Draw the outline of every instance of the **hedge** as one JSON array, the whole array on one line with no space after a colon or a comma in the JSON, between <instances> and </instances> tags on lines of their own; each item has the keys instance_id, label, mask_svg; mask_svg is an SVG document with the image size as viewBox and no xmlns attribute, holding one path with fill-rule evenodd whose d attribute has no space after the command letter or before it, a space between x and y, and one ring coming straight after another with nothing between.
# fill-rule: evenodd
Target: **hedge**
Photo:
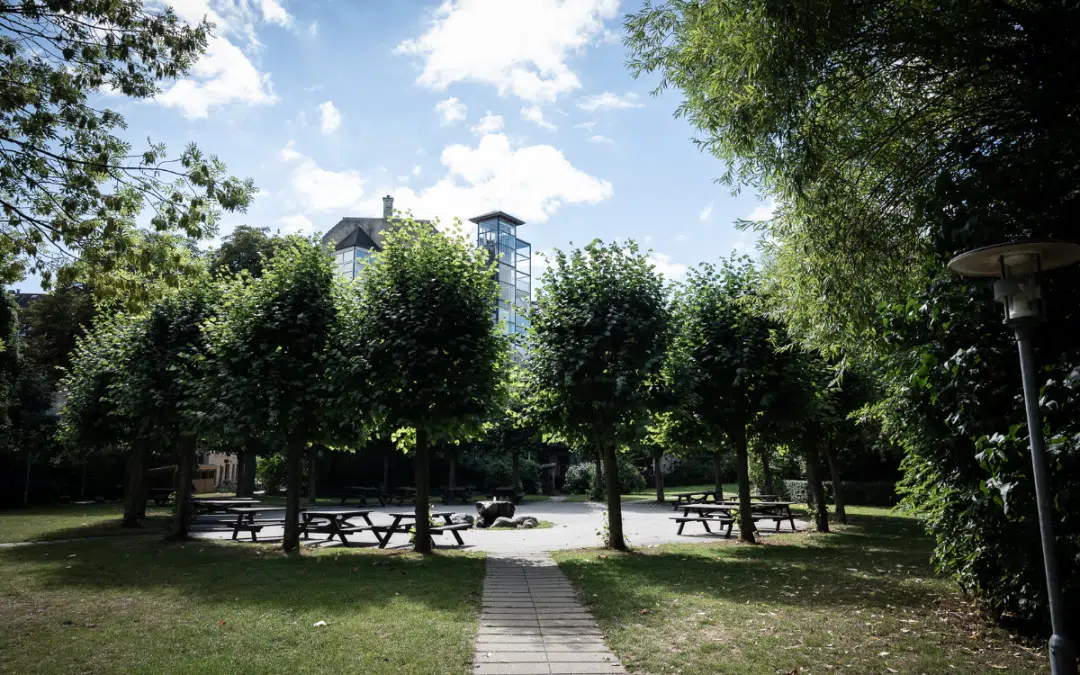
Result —
<instances>
[{"instance_id":1,"label":"hedge","mask_svg":"<svg viewBox=\"0 0 1080 675\"><path fill-rule=\"evenodd\" d=\"M845 504L850 505L885 506L893 506L899 501L895 491L895 484L891 482L875 482L843 481L843 487ZM808 484L806 480L792 480L788 479L775 482L774 486L781 498L795 502L809 503L810 499ZM832 481L825 481L824 486L827 498L831 501L833 493Z\"/></svg>"}]
</instances>

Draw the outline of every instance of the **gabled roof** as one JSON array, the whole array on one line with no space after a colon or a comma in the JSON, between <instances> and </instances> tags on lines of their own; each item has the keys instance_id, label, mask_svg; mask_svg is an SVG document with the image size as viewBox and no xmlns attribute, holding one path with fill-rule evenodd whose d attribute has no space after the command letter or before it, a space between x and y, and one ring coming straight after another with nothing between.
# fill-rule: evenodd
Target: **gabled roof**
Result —
<instances>
[{"instance_id":1,"label":"gabled roof","mask_svg":"<svg viewBox=\"0 0 1080 675\"><path fill-rule=\"evenodd\" d=\"M359 227L356 227L343 238L336 246L335 250L342 250L347 248L358 247L366 249L370 251L380 251L381 249L365 231Z\"/></svg>"}]
</instances>

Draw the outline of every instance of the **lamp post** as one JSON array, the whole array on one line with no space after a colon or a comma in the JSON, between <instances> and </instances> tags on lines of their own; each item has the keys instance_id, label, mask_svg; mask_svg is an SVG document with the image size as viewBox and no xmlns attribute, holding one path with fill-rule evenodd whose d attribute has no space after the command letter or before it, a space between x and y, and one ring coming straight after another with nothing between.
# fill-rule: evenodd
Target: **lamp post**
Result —
<instances>
[{"instance_id":1,"label":"lamp post","mask_svg":"<svg viewBox=\"0 0 1080 675\"><path fill-rule=\"evenodd\" d=\"M1051 675L1076 675L1076 653L1073 643L1065 634L1065 610L1055 554L1052 521L1052 498L1043 443L1041 417L1038 410L1038 394L1031 340L1034 327L1044 319L1044 307L1040 282L1042 273L1080 261L1080 244L1068 242L1026 241L985 247L959 254L948 263L949 270L959 275L974 277L997 277L994 286L994 297L1005 307L1005 323L1013 327L1018 344L1045 573L1053 632L1049 644Z\"/></svg>"}]
</instances>

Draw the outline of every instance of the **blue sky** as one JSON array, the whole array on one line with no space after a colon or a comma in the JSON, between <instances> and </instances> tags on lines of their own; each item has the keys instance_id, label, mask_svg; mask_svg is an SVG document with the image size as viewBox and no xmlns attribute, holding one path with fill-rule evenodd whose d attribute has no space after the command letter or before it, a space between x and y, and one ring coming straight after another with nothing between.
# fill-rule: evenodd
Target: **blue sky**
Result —
<instances>
[{"instance_id":1,"label":"blue sky","mask_svg":"<svg viewBox=\"0 0 1080 675\"><path fill-rule=\"evenodd\" d=\"M679 101L677 92L651 97L655 80L634 80L625 67L626 51L621 43L623 15L638 8L638 0L448 0L168 0L182 18L191 22L208 15L217 25L209 50L186 80L167 84L155 101L135 102L105 95L105 104L125 114L130 139L137 150L149 139L165 142L173 154L191 141L225 161L233 175L253 177L262 192L247 213L224 217L220 235L243 223L289 232L323 233L344 216L378 216L383 194L394 195L397 208L411 210L417 217L466 218L500 208L528 222L519 232L539 252L589 241L633 238L651 250L658 268L670 278L681 278L687 266L727 256L733 249L751 253L753 236L733 228L736 218L767 217L768 205L750 191L736 197L714 181L724 167L692 144L693 129L672 115Z\"/></svg>"}]
</instances>

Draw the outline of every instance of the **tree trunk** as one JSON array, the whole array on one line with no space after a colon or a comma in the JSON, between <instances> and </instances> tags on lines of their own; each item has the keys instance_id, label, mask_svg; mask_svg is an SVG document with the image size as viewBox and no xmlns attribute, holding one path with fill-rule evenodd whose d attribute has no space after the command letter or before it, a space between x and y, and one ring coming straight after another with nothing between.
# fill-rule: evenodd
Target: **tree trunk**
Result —
<instances>
[{"instance_id":1,"label":"tree trunk","mask_svg":"<svg viewBox=\"0 0 1080 675\"><path fill-rule=\"evenodd\" d=\"M28 506L29 502L29 496L32 460L32 452L28 450L27 455L23 500L24 506Z\"/></svg>"},{"instance_id":2,"label":"tree trunk","mask_svg":"<svg viewBox=\"0 0 1080 675\"><path fill-rule=\"evenodd\" d=\"M317 505L317 497L316 493L317 481L317 450L313 445L308 451L308 501L309 505L313 506Z\"/></svg>"},{"instance_id":3,"label":"tree trunk","mask_svg":"<svg viewBox=\"0 0 1080 675\"><path fill-rule=\"evenodd\" d=\"M721 452L717 450L713 453L714 467L714 491L716 500L719 501L723 499L723 482L721 456Z\"/></svg>"},{"instance_id":4,"label":"tree trunk","mask_svg":"<svg viewBox=\"0 0 1080 675\"><path fill-rule=\"evenodd\" d=\"M131 443L127 452L125 472L125 481L124 508L122 522L123 527L133 528L139 527L140 507L140 494L145 495L145 491L141 489L144 475L144 454L142 445L138 443ZM142 505L145 512L145 498Z\"/></svg>"},{"instance_id":5,"label":"tree trunk","mask_svg":"<svg viewBox=\"0 0 1080 675\"><path fill-rule=\"evenodd\" d=\"M808 485L810 496L814 504L815 516L815 531L829 533L828 512L821 476L821 471L815 439L808 439L804 441L805 447L804 453Z\"/></svg>"},{"instance_id":6,"label":"tree trunk","mask_svg":"<svg viewBox=\"0 0 1080 675\"><path fill-rule=\"evenodd\" d=\"M660 449L654 452L653 462L654 468L654 479L656 494L657 496L656 501L661 504L665 502L664 485L664 480L662 466L663 449Z\"/></svg>"},{"instance_id":7,"label":"tree trunk","mask_svg":"<svg viewBox=\"0 0 1080 675\"><path fill-rule=\"evenodd\" d=\"M175 478L175 511L170 538L174 540L187 540L191 518L191 507L192 483L195 460L195 445L193 441L181 438L180 442L181 446L178 459L178 466Z\"/></svg>"},{"instance_id":8,"label":"tree trunk","mask_svg":"<svg viewBox=\"0 0 1080 675\"><path fill-rule=\"evenodd\" d=\"M136 492L136 508L139 520L144 520L148 517L146 513L148 498L148 489L150 485L150 457L145 448L142 453L142 470L140 476L140 483Z\"/></svg>"},{"instance_id":9,"label":"tree trunk","mask_svg":"<svg viewBox=\"0 0 1080 675\"><path fill-rule=\"evenodd\" d=\"M414 551L423 554L430 554L432 550L429 515L430 482L429 465L429 442L427 431L418 428L416 432L415 463L415 480L416 484L415 503L415 522Z\"/></svg>"},{"instance_id":10,"label":"tree trunk","mask_svg":"<svg viewBox=\"0 0 1080 675\"><path fill-rule=\"evenodd\" d=\"M825 445L825 452L830 472L834 494L835 516L837 522L843 524L847 523L839 463L833 445L832 438L828 438Z\"/></svg>"},{"instance_id":11,"label":"tree trunk","mask_svg":"<svg viewBox=\"0 0 1080 675\"><path fill-rule=\"evenodd\" d=\"M456 446L452 446L449 450L448 471L448 479L447 484L449 489L452 490L456 488L456 454L457 456Z\"/></svg>"},{"instance_id":12,"label":"tree trunk","mask_svg":"<svg viewBox=\"0 0 1080 675\"><path fill-rule=\"evenodd\" d=\"M602 453L606 479L608 522L608 546L614 550L623 551L628 550L623 535L623 526L621 514L621 499L617 468L616 449L614 444L602 444Z\"/></svg>"},{"instance_id":13,"label":"tree trunk","mask_svg":"<svg viewBox=\"0 0 1080 675\"><path fill-rule=\"evenodd\" d=\"M754 531L754 522L752 517L751 496L749 477L747 441L745 427L740 425L735 434L736 456L736 463L739 497L739 520L740 540L749 543L756 543Z\"/></svg>"},{"instance_id":14,"label":"tree trunk","mask_svg":"<svg viewBox=\"0 0 1080 675\"><path fill-rule=\"evenodd\" d=\"M520 474L520 450L516 448L512 450L512 465L511 486L516 494L523 492Z\"/></svg>"},{"instance_id":15,"label":"tree trunk","mask_svg":"<svg viewBox=\"0 0 1080 675\"><path fill-rule=\"evenodd\" d=\"M248 462L248 457L246 453L241 451L237 453L235 488L235 494L237 498L245 497L249 497L253 495L246 494L246 476L250 469Z\"/></svg>"},{"instance_id":16,"label":"tree trunk","mask_svg":"<svg viewBox=\"0 0 1080 675\"><path fill-rule=\"evenodd\" d=\"M603 453L598 450L595 456L595 475L590 497L593 501L599 499L604 493L602 479L603 473L602 469Z\"/></svg>"},{"instance_id":17,"label":"tree trunk","mask_svg":"<svg viewBox=\"0 0 1080 675\"><path fill-rule=\"evenodd\" d=\"M761 455L763 474L763 494L770 495L776 494L774 488L769 457L769 450L765 449Z\"/></svg>"},{"instance_id":18,"label":"tree trunk","mask_svg":"<svg viewBox=\"0 0 1080 675\"><path fill-rule=\"evenodd\" d=\"M88 465L88 460L84 459L82 465L82 469L80 483L80 500L85 500L86 498L87 471Z\"/></svg>"},{"instance_id":19,"label":"tree trunk","mask_svg":"<svg viewBox=\"0 0 1080 675\"><path fill-rule=\"evenodd\" d=\"M286 508L283 541L283 550L287 553L298 552L300 547L299 536L299 527L300 489L303 457L306 443L303 438L297 435L293 435L286 438Z\"/></svg>"},{"instance_id":20,"label":"tree trunk","mask_svg":"<svg viewBox=\"0 0 1080 675\"><path fill-rule=\"evenodd\" d=\"M389 453L383 456L383 469L382 490L383 494L389 494L390 489L389 472L389 463L390 465Z\"/></svg>"}]
</instances>

